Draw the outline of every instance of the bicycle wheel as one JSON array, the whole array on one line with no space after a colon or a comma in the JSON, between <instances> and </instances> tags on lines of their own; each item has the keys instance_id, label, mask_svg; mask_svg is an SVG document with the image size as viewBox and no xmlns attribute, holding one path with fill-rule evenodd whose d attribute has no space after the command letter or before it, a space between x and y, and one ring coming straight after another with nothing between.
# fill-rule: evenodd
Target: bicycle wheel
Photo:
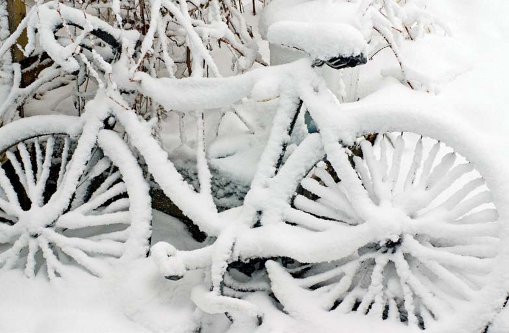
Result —
<instances>
[{"instance_id":1,"label":"bicycle wheel","mask_svg":"<svg viewBox=\"0 0 509 333\"><path fill-rule=\"evenodd\" d=\"M45 271L50 279L62 276L71 271L71 267L77 267L99 277L106 274L109 265L117 259L126 260L143 256L147 253L151 219L150 197L140 169L125 143L112 131L100 130L97 139L89 137L95 133L82 134L82 122L78 117L44 116L19 120L0 129L0 154L2 158L0 170L0 266L4 269L22 269L27 277L33 277L40 271ZM78 157L74 156L78 146L91 143L89 148L81 149L88 154ZM65 179L77 176L77 186L69 185ZM59 208L56 202L65 202L65 207Z\"/></svg>"},{"instance_id":2,"label":"bicycle wheel","mask_svg":"<svg viewBox=\"0 0 509 333\"><path fill-rule=\"evenodd\" d=\"M400 323L418 330L441 332L481 332L506 297L501 271L504 261L501 246L506 241L504 183L499 167L486 155L474 155L470 160L458 151L482 151L482 144L470 139L462 132L455 133L454 127L418 123L410 116L406 122L403 114L400 126L388 126L382 116L364 119L367 128L348 132L359 133L354 140L347 138L348 144L334 143L328 149L317 153L316 145L302 144L273 181L289 204L279 212L283 222L301 230L332 235L339 229L343 241L362 227L371 239L352 249L340 251L330 248L322 248L321 260L318 250L320 244L307 244L305 237L300 245L304 254L309 247L308 260L290 268L276 261L270 261L266 265L276 298L291 315L309 317L313 308L328 315L351 314ZM433 137L441 132L452 138L456 145L452 147ZM429 136L416 133L423 126ZM484 175L489 175L489 183Z\"/></svg>"}]
</instances>

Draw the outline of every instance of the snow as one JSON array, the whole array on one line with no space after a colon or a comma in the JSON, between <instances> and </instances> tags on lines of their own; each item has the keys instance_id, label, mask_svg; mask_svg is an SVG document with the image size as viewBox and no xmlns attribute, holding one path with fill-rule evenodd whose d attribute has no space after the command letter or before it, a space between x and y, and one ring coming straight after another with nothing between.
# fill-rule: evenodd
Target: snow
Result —
<instances>
[{"instance_id":1,"label":"snow","mask_svg":"<svg viewBox=\"0 0 509 333\"><path fill-rule=\"evenodd\" d=\"M143 176L136 160L130 153L129 148L124 144L122 139L115 133L111 131L102 131L98 136L98 143L105 153L118 168L123 177L123 180L126 184L126 190L129 196L129 215L130 223L128 239L124 245L126 250L122 255L122 260L128 261L140 258L148 253L148 240L151 234L151 230L150 226L152 218L151 213L151 204L149 194L149 186L144 180ZM108 216L111 220L114 212L102 217ZM107 191L111 191L115 186L113 186ZM96 201L102 194L95 198ZM115 214L123 214L119 212Z\"/></svg>"},{"instance_id":2,"label":"snow","mask_svg":"<svg viewBox=\"0 0 509 333\"><path fill-rule=\"evenodd\" d=\"M434 93L440 92L441 87L457 78L459 76L469 71L474 67L473 60L468 47L453 37L431 35L427 35L415 41L403 41L400 50L402 56L405 60L408 67L413 69L410 75L415 77L415 81L419 81L426 86Z\"/></svg>"},{"instance_id":3,"label":"snow","mask_svg":"<svg viewBox=\"0 0 509 333\"><path fill-rule=\"evenodd\" d=\"M493 195L473 197L450 213L456 219L475 206L493 200L503 222L509 217L509 179L506 152L508 74L504 50L509 49L505 36L509 30L504 14L509 7L500 0L489 6L477 0L465 2L432 0L429 5L439 17L448 22L452 33L450 37L425 36L413 43L402 41L397 50L407 66L404 74L389 50L381 51L380 57L362 69L359 91L362 100L357 103L338 105L336 100L313 75L299 76L302 66L310 66L306 60L270 73L263 69L230 79L182 79L157 78L138 72L130 87L136 87L167 109L193 114L197 111L209 113L248 97L263 101L281 94L276 117L269 120L274 126L267 150L259 154L268 135L249 136L244 125L236 137L227 132L209 147L211 165L246 182L254 179L244 207L218 215L208 194L194 192L181 178L166 154L151 136L151 126L128 110L109 104L130 134L129 140L152 166L150 170L162 187L202 229L220 238L200 244L187 237L184 228L173 218L154 211L153 253L151 258L128 262L101 280L76 274L75 279L57 280L50 284L40 276L28 281L18 272L2 272L0 276L1 292L0 331L91 332L97 331L146 332L194 332L201 326L202 331L236 332L328 332L332 327L357 332L408 332L413 329L391 320L382 321L356 313L341 315L336 312L348 310L345 304L336 311L323 311L324 299L311 289L303 288L275 260L266 263L274 294L282 304L277 306L265 291L242 293L241 299L219 295L228 260L286 256L305 262L347 260L353 251L366 243L387 239L397 242L397 235L421 233L431 238L446 234L454 241L481 232L505 240L509 232L505 224L470 225L461 229L433 224L441 215L434 215L409 227L401 214L416 210L413 200L428 202L429 198L421 192L393 199L404 209L394 210L387 206L393 198L388 191L398 182L388 168L389 162L369 153L369 145L363 144L366 166L357 159L354 163L367 177L358 178L347 158L337 152L339 142L350 143L360 134L375 130L399 131L410 130L442 141L467 158L482 175ZM477 267L477 274L489 265L496 267L485 288L474 295L452 275L445 275L441 286L454 285L455 292L471 301L454 303L462 312L450 322L440 322L435 331L448 332L479 331L482 320L491 320L506 292L508 250L506 242L498 242L502 253L497 262L473 259L463 251L492 255L493 249L488 240L455 249L465 255L438 256L407 236L401 248L428 263L438 258L447 266ZM339 224L305 215L289 207L287 198L294 193L295 181L310 171L311 163L326 153L335 169L342 171L344 185L333 192L311 179L302 184L307 190L331 195L351 221L367 221L358 225ZM299 21L332 20L359 27L358 22L346 22L353 16L347 13L359 3L347 1L298 1L290 12L265 12L264 22L276 21L267 34L277 40L309 49L309 39L292 41L303 34L287 35L288 28L309 30L309 23L281 23L281 15L287 15ZM296 93L305 98L307 107L322 134L308 136L297 149L290 147L303 138L286 135L285 129L295 107ZM458 175L468 172L472 166L459 167L446 176L454 161L451 155L444 155L443 165L422 185L437 194ZM77 134L83 124L56 116L53 123L40 126L38 116L24 122L38 134L47 126ZM24 135L15 123L6 127L0 140L0 148ZM277 159L281 148L287 146L295 151L278 172L268 162ZM206 171L203 136L197 136L202 183L211 177ZM296 200L296 207L334 217L339 212ZM508 313L504 309L488 332L506 332ZM402 257L391 256L392 261L404 282L411 277ZM387 286L393 293L402 295L406 302L413 295L405 283ZM109 152L124 150L106 132L99 138ZM54 58L69 70L73 69L73 57L63 51ZM412 91L399 82L420 82L427 92ZM133 158L116 162L132 172L136 164ZM376 299L380 278L366 291ZM317 3L327 11L319 14L307 7ZM407 6L408 19L419 15L417 9ZM230 327L222 312L227 312L237 321ZM425 145L419 148L428 159L432 148ZM136 197L136 186L146 192L145 185L135 183L130 192ZM100 107L106 101L99 99L88 107ZM255 173L250 166L259 160L261 167ZM257 328L255 317L263 315L263 324ZM412 176L412 164L400 167ZM143 239L147 228L134 230ZM295 222L296 226L280 223L282 218ZM321 40L316 55L325 54ZM140 220L147 219L148 211L140 211ZM368 309L368 301L362 301L358 307ZM364 38L358 34L350 47ZM430 264L436 274L444 271ZM487 218L494 221L497 217L488 212ZM177 282L163 277L182 277ZM267 7L277 9L279 0ZM265 211L259 222L257 212L261 210ZM264 226L250 228L257 221ZM112 67L113 73L125 69ZM86 135L89 146L94 139ZM187 26L190 34L196 28ZM282 81L285 88L276 89ZM23 320L28 312L31 320ZM115 246L106 249L116 252ZM319 176L326 183L326 175ZM286 76L293 69L295 74Z\"/></svg>"},{"instance_id":4,"label":"snow","mask_svg":"<svg viewBox=\"0 0 509 333\"><path fill-rule=\"evenodd\" d=\"M121 105L110 100L102 100L105 104L114 110L116 118L126 130L131 141L144 158L150 172L153 176L155 180L167 196L172 198L173 202L180 208L185 215L192 219L197 226L203 231L215 236L229 222L218 219L216 208L211 199L194 191L190 184L183 180L182 176L176 169L174 165L168 158L168 153L162 149L159 143L151 134L151 130L146 122L138 118L136 114L131 110L127 110Z\"/></svg>"},{"instance_id":5,"label":"snow","mask_svg":"<svg viewBox=\"0 0 509 333\"><path fill-rule=\"evenodd\" d=\"M347 57L353 57L365 54L367 47L366 40L359 30L349 25L344 24L308 23L284 21L274 23L268 28L267 39L270 43L277 44L291 48L295 48L309 54L312 59L327 60L338 56Z\"/></svg>"},{"instance_id":6,"label":"snow","mask_svg":"<svg viewBox=\"0 0 509 333\"><path fill-rule=\"evenodd\" d=\"M130 333L167 332L193 332L198 324L194 319L195 307L190 300L190 293L193 286L201 282L202 276L200 272L192 272L180 281L170 281L162 278L155 264L149 259L142 259L125 265L108 274L108 278L100 279L85 276L77 272L73 279L56 281L50 285L44 277L28 280L22 276L22 272L12 271L2 271L0 278L3 287L0 292L3 304L7 304L0 313L0 332L54 332L58 333L73 332L83 333L96 332L126 332ZM182 249L191 249L198 246L186 233L179 221L161 213L154 211L154 229L160 231L157 235L160 239L182 246ZM170 231L179 231L178 235Z\"/></svg>"},{"instance_id":7,"label":"snow","mask_svg":"<svg viewBox=\"0 0 509 333\"><path fill-rule=\"evenodd\" d=\"M108 24L96 17L91 15L84 15L80 10L63 5L53 1L35 6L27 17L29 21L27 24L29 30L38 30L39 40L41 45L55 62L61 66L66 72L74 72L79 70L79 65L76 59L72 58L74 54L78 49L81 41L85 35L95 29L101 30L107 33L118 41L124 37L133 41L138 39L138 33L134 31L123 32L112 27ZM54 33L55 28L61 24L65 25L70 23L75 24L83 29L83 32L78 39L63 47L56 39ZM31 53L34 49L27 49L26 52Z\"/></svg>"},{"instance_id":8,"label":"snow","mask_svg":"<svg viewBox=\"0 0 509 333\"><path fill-rule=\"evenodd\" d=\"M208 79L196 78L172 79L162 78L156 79L147 74L139 71L133 79L141 82L140 90L143 94L151 97L168 110L175 110L183 112L195 111L201 109L215 109L236 103L244 97L248 95L251 88L250 80L244 79L244 76L225 79ZM199 86L200 94L195 93Z\"/></svg>"},{"instance_id":9,"label":"snow","mask_svg":"<svg viewBox=\"0 0 509 333\"><path fill-rule=\"evenodd\" d=\"M357 2L343 0L335 1L321 0L317 1L301 0L276 0L271 2L263 11L260 20L259 28L262 38L267 39L269 28L275 23L283 21L287 21L311 23L323 23L346 24L361 29L362 25L357 14L359 7L359 3Z\"/></svg>"},{"instance_id":10,"label":"snow","mask_svg":"<svg viewBox=\"0 0 509 333\"><path fill-rule=\"evenodd\" d=\"M211 160L211 166L221 173L230 177L241 184L248 186L256 170L256 164L264 147L262 142L258 139L252 136L244 135L230 136L222 138L218 138L211 146L209 152Z\"/></svg>"},{"instance_id":11,"label":"snow","mask_svg":"<svg viewBox=\"0 0 509 333\"><path fill-rule=\"evenodd\" d=\"M36 116L28 118L22 122L17 122L8 126L3 127L2 130L3 135L0 139L0 151L3 151L7 148L14 142L27 138L27 135L39 135L53 132L62 133L67 133L72 137L76 137L80 132L84 123L75 117L55 115L51 117L50 121L41 121L49 119L41 116ZM27 126L31 131L21 130L26 128Z\"/></svg>"}]
</instances>

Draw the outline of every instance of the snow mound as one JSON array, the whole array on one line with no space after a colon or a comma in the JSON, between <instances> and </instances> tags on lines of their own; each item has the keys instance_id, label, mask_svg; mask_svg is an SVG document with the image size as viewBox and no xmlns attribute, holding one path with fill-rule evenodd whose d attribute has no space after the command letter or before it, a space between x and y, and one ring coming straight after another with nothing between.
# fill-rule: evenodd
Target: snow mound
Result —
<instances>
[{"instance_id":1,"label":"snow mound","mask_svg":"<svg viewBox=\"0 0 509 333\"><path fill-rule=\"evenodd\" d=\"M405 61L410 79L414 81L419 82L435 92L439 92L441 86L456 79L459 76L466 73L474 67L474 62L471 55L472 51L465 45L456 39L448 36L426 35L421 38L411 41L406 40L401 43L400 48L401 55Z\"/></svg>"}]
</instances>

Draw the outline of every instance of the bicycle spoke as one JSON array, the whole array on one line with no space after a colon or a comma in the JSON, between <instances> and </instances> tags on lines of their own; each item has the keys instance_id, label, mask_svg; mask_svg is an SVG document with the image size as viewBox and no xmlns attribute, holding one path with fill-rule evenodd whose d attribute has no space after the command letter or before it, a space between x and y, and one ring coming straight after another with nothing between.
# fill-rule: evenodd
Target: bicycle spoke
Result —
<instances>
[{"instance_id":1,"label":"bicycle spoke","mask_svg":"<svg viewBox=\"0 0 509 333\"><path fill-rule=\"evenodd\" d=\"M33 169L32 164L29 153L25 144L21 142L18 146L18 150L20 154L22 160L23 168L27 186L27 193L29 198L32 202L32 204L35 204L35 182L36 178Z\"/></svg>"},{"instance_id":2,"label":"bicycle spoke","mask_svg":"<svg viewBox=\"0 0 509 333\"><path fill-rule=\"evenodd\" d=\"M433 170L429 176L426 183L426 187L431 188L442 179L446 176L449 171L453 166L457 156L454 152L450 152L444 156L440 162Z\"/></svg>"},{"instance_id":3,"label":"bicycle spoke","mask_svg":"<svg viewBox=\"0 0 509 333\"><path fill-rule=\"evenodd\" d=\"M90 253L100 254L112 256L122 256L123 244L119 242L105 239L96 241L88 239L75 237L66 237L55 232L47 228L44 232L44 236L52 243L53 243L65 251L64 248L69 249L78 249L85 252Z\"/></svg>"},{"instance_id":4,"label":"bicycle spoke","mask_svg":"<svg viewBox=\"0 0 509 333\"><path fill-rule=\"evenodd\" d=\"M12 268L18 260L19 258L20 251L28 245L29 236L23 233L13 244L10 249L0 253L0 263L4 262L3 269L8 270Z\"/></svg>"},{"instance_id":5,"label":"bicycle spoke","mask_svg":"<svg viewBox=\"0 0 509 333\"><path fill-rule=\"evenodd\" d=\"M61 163L60 164L59 173L57 181L57 185L60 186L63 180L64 173L65 173L70 152L70 145L71 145L69 137L65 137L64 140L64 145L62 151Z\"/></svg>"},{"instance_id":6,"label":"bicycle spoke","mask_svg":"<svg viewBox=\"0 0 509 333\"><path fill-rule=\"evenodd\" d=\"M36 184L40 179L42 171L42 167L43 159L41 146L38 138L35 138L33 144L35 151L36 156L35 157L37 174L36 172Z\"/></svg>"},{"instance_id":7,"label":"bicycle spoke","mask_svg":"<svg viewBox=\"0 0 509 333\"><path fill-rule=\"evenodd\" d=\"M46 267L48 275L50 279L54 279L57 277L57 273L60 276L64 270L63 266L55 255L53 251L50 247L48 240L44 237L39 237L38 239L41 250L46 261Z\"/></svg>"},{"instance_id":8,"label":"bicycle spoke","mask_svg":"<svg viewBox=\"0 0 509 333\"><path fill-rule=\"evenodd\" d=\"M350 203L344 194L340 190L320 185L316 180L309 178L305 178L301 183L302 187L311 193L320 197L321 198L325 198L332 203L331 207L334 207L336 211L340 212L346 215L347 219L352 220L350 219L358 218L353 209Z\"/></svg>"},{"instance_id":9,"label":"bicycle spoke","mask_svg":"<svg viewBox=\"0 0 509 333\"><path fill-rule=\"evenodd\" d=\"M75 212L83 214L87 213L99 207L108 201L119 195L125 193L127 189L125 183L121 182L123 183L118 183L113 186L106 191L99 195L87 202L76 208L75 207Z\"/></svg>"},{"instance_id":10,"label":"bicycle spoke","mask_svg":"<svg viewBox=\"0 0 509 333\"><path fill-rule=\"evenodd\" d=\"M457 206L461 202L471 193L477 189L486 184L482 178L477 178L470 181L461 188L451 195L438 209L444 208L450 210Z\"/></svg>"},{"instance_id":11,"label":"bicycle spoke","mask_svg":"<svg viewBox=\"0 0 509 333\"><path fill-rule=\"evenodd\" d=\"M121 175L120 172L116 171L108 176L102 183L94 192L91 196L92 200L93 199L102 194L107 190L113 186L113 184L121 179Z\"/></svg>"},{"instance_id":12,"label":"bicycle spoke","mask_svg":"<svg viewBox=\"0 0 509 333\"><path fill-rule=\"evenodd\" d=\"M296 208L300 210L308 213L318 217L321 217L338 221L349 221L352 219L341 212L334 209L317 201L311 200L306 197L301 195L297 195L294 199L293 203Z\"/></svg>"},{"instance_id":13,"label":"bicycle spoke","mask_svg":"<svg viewBox=\"0 0 509 333\"><path fill-rule=\"evenodd\" d=\"M417 318L415 314L415 298L413 293L408 283L408 276L411 274L408 266L401 252L399 252L394 255L393 260L396 270L398 274L403 292L404 307L406 310L408 323L414 325L417 323Z\"/></svg>"},{"instance_id":14,"label":"bicycle spoke","mask_svg":"<svg viewBox=\"0 0 509 333\"><path fill-rule=\"evenodd\" d=\"M362 182L363 186L366 190L369 196L372 201L376 201L376 196L373 187L373 182L370 175L368 170L365 165L363 160L359 157L357 156L353 156L353 160L355 165L355 169L359 176Z\"/></svg>"},{"instance_id":15,"label":"bicycle spoke","mask_svg":"<svg viewBox=\"0 0 509 333\"><path fill-rule=\"evenodd\" d=\"M128 198L121 198L110 203L110 204L100 211L101 214L112 213L129 210L130 204L130 202Z\"/></svg>"},{"instance_id":16,"label":"bicycle spoke","mask_svg":"<svg viewBox=\"0 0 509 333\"><path fill-rule=\"evenodd\" d=\"M362 313L373 312L377 317L381 317L383 311L382 302L381 298L383 297L383 277L384 279L383 271L389 260L388 256L379 256L375 258L375 262L373 270L371 274L370 281L371 281L366 294L362 300L357 310ZM367 307L371 307L369 311Z\"/></svg>"},{"instance_id":17,"label":"bicycle spoke","mask_svg":"<svg viewBox=\"0 0 509 333\"><path fill-rule=\"evenodd\" d=\"M21 207L20 206L17 195L13 186L11 182L5 173L4 168L0 167L0 185L7 198L9 202L17 207Z\"/></svg>"},{"instance_id":18,"label":"bicycle spoke","mask_svg":"<svg viewBox=\"0 0 509 333\"><path fill-rule=\"evenodd\" d=\"M388 177L387 181L389 182L391 192L393 192L397 187L400 180L400 175L401 165L403 158L403 152L405 148L405 142L403 139L402 135L398 135L396 141L390 170L388 173Z\"/></svg>"},{"instance_id":19,"label":"bicycle spoke","mask_svg":"<svg viewBox=\"0 0 509 333\"><path fill-rule=\"evenodd\" d=\"M417 142L415 146L414 151L412 162L404 182L404 191L407 191L414 183L417 171L420 166L422 162L423 149L422 136Z\"/></svg>"},{"instance_id":20,"label":"bicycle spoke","mask_svg":"<svg viewBox=\"0 0 509 333\"><path fill-rule=\"evenodd\" d=\"M25 193L29 194L26 176L22 168L20 163L17 158L11 151L6 151L6 155L14 170L20 182L24 189Z\"/></svg>"},{"instance_id":21,"label":"bicycle spoke","mask_svg":"<svg viewBox=\"0 0 509 333\"><path fill-rule=\"evenodd\" d=\"M310 230L317 231L323 231L332 228L340 221L334 220L325 219L299 209L290 207L285 210L284 215L285 220L289 223L293 223L306 228Z\"/></svg>"},{"instance_id":22,"label":"bicycle spoke","mask_svg":"<svg viewBox=\"0 0 509 333\"><path fill-rule=\"evenodd\" d=\"M27 277L32 278L35 276L35 267L36 263L35 260L35 256L38 250L38 243L36 239L32 238L30 238L28 242L28 251L25 268L24 272Z\"/></svg>"},{"instance_id":23,"label":"bicycle spoke","mask_svg":"<svg viewBox=\"0 0 509 333\"><path fill-rule=\"evenodd\" d=\"M104 226L116 224L130 224L130 212L121 211L121 212L108 213L96 215L83 215L77 212L68 213L61 216L57 221L55 225L60 228L75 229L90 227Z\"/></svg>"},{"instance_id":24,"label":"bicycle spoke","mask_svg":"<svg viewBox=\"0 0 509 333\"><path fill-rule=\"evenodd\" d=\"M455 221L453 222L460 224L477 224L484 223L495 222L499 219L498 213L496 209L486 209L466 215Z\"/></svg>"},{"instance_id":25,"label":"bicycle spoke","mask_svg":"<svg viewBox=\"0 0 509 333\"><path fill-rule=\"evenodd\" d=\"M54 148L54 142L55 142L53 137L49 137L46 143L44 160L40 166L38 166L39 170L37 183L36 188L36 192L37 202L40 207L43 203L43 196L50 174L50 169L52 165L53 156Z\"/></svg>"},{"instance_id":26,"label":"bicycle spoke","mask_svg":"<svg viewBox=\"0 0 509 333\"><path fill-rule=\"evenodd\" d=\"M363 154L363 158L367 165L373 186L374 193L376 198L375 203L378 204L382 201L387 199L387 193L382 181L383 177L383 167L380 163L376 158L374 154L373 147L368 141L362 141L361 146Z\"/></svg>"}]
</instances>

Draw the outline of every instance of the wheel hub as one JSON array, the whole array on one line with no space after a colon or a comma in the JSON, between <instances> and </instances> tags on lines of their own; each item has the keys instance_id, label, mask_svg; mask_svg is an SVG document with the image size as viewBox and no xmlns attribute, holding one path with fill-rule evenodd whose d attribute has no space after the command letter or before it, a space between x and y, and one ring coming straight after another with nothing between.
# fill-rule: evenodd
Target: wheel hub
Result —
<instances>
[{"instance_id":1,"label":"wheel hub","mask_svg":"<svg viewBox=\"0 0 509 333\"><path fill-rule=\"evenodd\" d=\"M395 253L401 245L402 243L402 238L400 235L395 242L393 239L389 239L382 243L380 250L380 252L385 253Z\"/></svg>"},{"instance_id":2,"label":"wheel hub","mask_svg":"<svg viewBox=\"0 0 509 333\"><path fill-rule=\"evenodd\" d=\"M50 215L45 212L39 207L35 207L25 212L19 217L19 221L18 223L24 227L29 235L36 238L40 235L44 228L46 228L54 223L54 220L47 215Z\"/></svg>"},{"instance_id":3,"label":"wheel hub","mask_svg":"<svg viewBox=\"0 0 509 333\"><path fill-rule=\"evenodd\" d=\"M402 236L406 234L412 233L412 218L398 208L387 205L380 205L373 209L368 221L370 223L374 226L374 232L382 239L381 244L387 244L391 248L401 243Z\"/></svg>"}]
</instances>

